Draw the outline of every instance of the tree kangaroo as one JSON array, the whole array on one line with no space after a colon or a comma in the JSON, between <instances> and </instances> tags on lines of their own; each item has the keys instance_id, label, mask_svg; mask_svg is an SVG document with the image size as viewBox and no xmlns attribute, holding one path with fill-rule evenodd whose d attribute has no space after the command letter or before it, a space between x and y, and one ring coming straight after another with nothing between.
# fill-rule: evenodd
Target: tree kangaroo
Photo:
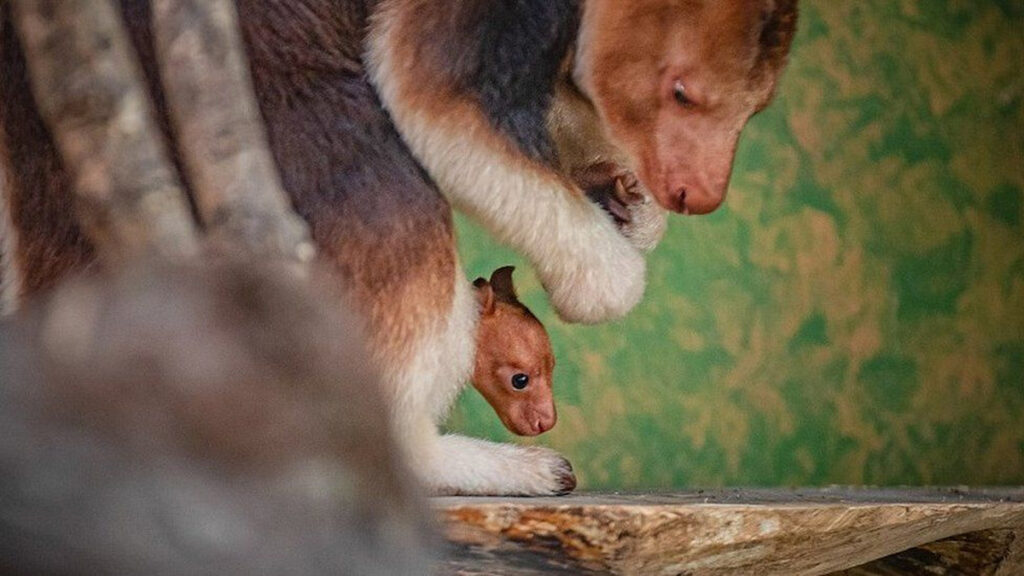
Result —
<instances>
[{"instance_id":1,"label":"tree kangaroo","mask_svg":"<svg viewBox=\"0 0 1024 576\"><path fill-rule=\"evenodd\" d=\"M409 461L432 492L472 494L550 494L568 492L576 483L568 462L552 450L494 443L437 432L437 426L472 372L479 305L457 259L451 205L464 211L532 262L557 312L567 321L594 323L623 316L642 298L645 281L644 251L658 240L662 215L635 190L646 190L662 210L704 215L723 202L738 136L748 118L769 103L786 58L796 23L796 0L291 0L237 0L256 93L283 182L296 210L308 221L324 262L336 272L352 307L366 317L373 359L381 369L397 435L404 439ZM23 58L11 26L4 26L0 40L0 145L7 173L10 220L17 233L13 258L22 299L49 288L60 278L93 263L92 250L75 223L68 178L31 98ZM165 114L154 64L147 0L121 0L124 14L161 114ZM588 133L610 164L599 170L584 170L588 144L579 135ZM2 3L0 18L10 18L11 3ZM655 226L638 226L632 221L649 217ZM559 92L573 101L561 109Z\"/></svg>"}]
</instances>

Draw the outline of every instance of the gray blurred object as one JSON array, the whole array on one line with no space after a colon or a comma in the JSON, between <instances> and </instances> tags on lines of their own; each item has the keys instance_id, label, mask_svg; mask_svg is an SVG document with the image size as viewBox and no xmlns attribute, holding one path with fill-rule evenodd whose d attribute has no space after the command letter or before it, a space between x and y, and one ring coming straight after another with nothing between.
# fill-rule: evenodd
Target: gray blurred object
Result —
<instances>
[{"instance_id":1,"label":"gray blurred object","mask_svg":"<svg viewBox=\"0 0 1024 576\"><path fill-rule=\"evenodd\" d=\"M0 325L0 574L206 574L233 575L286 574L395 575L428 573L432 542L424 502L402 468L356 326L307 287L276 271L220 266L128 270L115 277L72 282Z\"/></svg>"},{"instance_id":2,"label":"gray blurred object","mask_svg":"<svg viewBox=\"0 0 1024 576\"><path fill-rule=\"evenodd\" d=\"M61 163L74 183L76 217L107 266L140 257L162 257L176 262L199 254L197 232L181 180L168 156L151 101L142 78L143 73L117 8L111 0L10 0L12 23L18 33L27 63L32 93L39 113L60 153ZM8 132L7 146L22 146Z\"/></svg>"},{"instance_id":3,"label":"gray blurred object","mask_svg":"<svg viewBox=\"0 0 1024 576\"><path fill-rule=\"evenodd\" d=\"M0 150L0 318L13 311L16 303L16 289L18 282L14 275L18 269L11 263L15 253L14 236L13 226L10 220L10 212L7 198L5 168L3 161L3 154ZM3 22L0 18L0 28L4 27Z\"/></svg>"}]
</instances>

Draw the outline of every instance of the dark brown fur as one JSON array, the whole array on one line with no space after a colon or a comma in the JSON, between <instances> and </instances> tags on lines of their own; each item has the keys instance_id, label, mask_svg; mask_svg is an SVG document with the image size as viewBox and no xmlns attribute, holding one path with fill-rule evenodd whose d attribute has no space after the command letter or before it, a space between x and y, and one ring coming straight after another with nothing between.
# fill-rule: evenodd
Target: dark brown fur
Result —
<instances>
[{"instance_id":1,"label":"dark brown fur","mask_svg":"<svg viewBox=\"0 0 1024 576\"><path fill-rule=\"evenodd\" d=\"M361 41L368 7L352 1L342 11L331 1L271 2L240 0L239 10L259 105L266 122L271 148L297 212L308 220L321 254L340 274L350 294L369 315L380 350L406 351L418 327L445 314L452 296L455 259L451 209L406 150L362 72ZM93 259L93 251L74 220L70 182L60 165L54 145L31 100L23 57L9 26L0 43L0 127L11 158L12 217L19 236L18 265L25 275L24 296L32 296L49 288L68 273L84 269ZM170 135L154 63L147 1L123 0L126 21L153 90L162 128Z\"/></svg>"},{"instance_id":2,"label":"dark brown fur","mask_svg":"<svg viewBox=\"0 0 1024 576\"><path fill-rule=\"evenodd\" d=\"M360 17L337 9L331 2L278 3L240 2L240 13L259 13L259 17L243 18L243 33L248 45L257 96L266 120L271 147L297 211L311 223L313 237L322 253L350 284L356 298L370 311L373 323L399 322L415 327L445 311L450 300L455 268L451 210L408 153L361 72ZM395 336L414 335L412 331L387 329L387 346L403 348L409 343L395 340ZM295 49L312 42L318 51Z\"/></svg>"}]
</instances>

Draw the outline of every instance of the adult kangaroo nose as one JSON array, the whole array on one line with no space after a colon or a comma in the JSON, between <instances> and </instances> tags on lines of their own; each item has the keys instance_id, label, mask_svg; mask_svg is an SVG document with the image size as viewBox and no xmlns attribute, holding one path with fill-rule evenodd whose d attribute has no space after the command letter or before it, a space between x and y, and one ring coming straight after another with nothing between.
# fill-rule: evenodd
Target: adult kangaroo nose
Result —
<instances>
[{"instance_id":1,"label":"adult kangaroo nose","mask_svg":"<svg viewBox=\"0 0 1024 576\"><path fill-rule=\"evenodd\" d=\"M710 190L701 186L691 186L689 187L681 187L672 194L672 209L676 212L686 215L704 215L712 212L723 204L725 197L725 191Z\"/></svg>"},{"instance_id":2,"label":"adult kangaroo nose","mask_svg":"<svg viewBox=\"0 0 1024 576\"><path fill-rule=\"evenodd\" d=\"M707 122L690 131L681 131L676 137L669 140L660 156L660 167L650 170L655 175L660 170L661 177L654 176L654 181L660 181L658 187L652 188L655 198L663 208L679 213L697 215L708 214L721 206L725 199L738 141L739 130Z\"/></svg>"}]
</instances>

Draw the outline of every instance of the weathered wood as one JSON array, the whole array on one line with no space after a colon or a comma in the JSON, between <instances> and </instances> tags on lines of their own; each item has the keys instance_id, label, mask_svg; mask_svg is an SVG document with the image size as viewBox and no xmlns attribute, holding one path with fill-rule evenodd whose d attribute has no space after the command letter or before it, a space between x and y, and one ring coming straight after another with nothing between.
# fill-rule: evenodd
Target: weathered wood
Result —
<instances>
[{"instance_id":1,"label":"weathered wood","mask_svg":"<svg viewBox=\"0 0 1024 576\"><path fill-rule=\"evenodd\" d=\"M183 189L169 161L140 72L117 9L107 0L11 0L15 23L23 45L38 107L58 146L64 165L74 178L81 223L103 259L116 262L139 256L163 256L176 261L196 254L198 245L194 224Z\"/></svg>"},{"instance_id":2,"label":"weathered wood","mask_svg":"<svg viewBox=\"0 0 1024 576\"><path fill-rule=\"evenodd\" d=\"M906 550L854 568L834 573L829 576L903 576L911 574L982 576L1011 576L1024 574L1024 530L1011 530L1007 529L976 532L960 535Z\"/></svg>"},{"instance_id":3,"label":"weathered wood","mask_svg":"<svg viewBox=\"0 0 1024 576\"><path fill-rule=\"evenodd\" d=\"M305 222L295 214L284 191L271 153L251 84L234 2L227 0L154 0L153 5L153 28L160 73L180 151L184 160L200 216L206 226L209 239L215 247L250 256L279 258L302 263L310 262L315 251Z\"/></svg>"},{"instance_id":4,"label":"weathered wood","mask_svg":"<svg viewBox=\"0 0 1024 576\"><path fill-rule=\"evenodd\" d=\"M631 495L585 494L559 498L511 499L489 498L438 498L433 501L442 514L453 558L438 573L557 574L562 567L580 573L654 576L747 574L770 575L821 575L855 567L914 548L932 546L930 554L956 549L957 553L941 553L946 563L988 560L992 571L1015 560L1006 560L1024 527L1024 488L995 491L826 489L822 490L724 490L665 495ZM952 537L995 530L1004 536L962 537L961 542L1003 549L988 553L970 552L965 545L938 543Z\"/></svg>"}]
</instances>

